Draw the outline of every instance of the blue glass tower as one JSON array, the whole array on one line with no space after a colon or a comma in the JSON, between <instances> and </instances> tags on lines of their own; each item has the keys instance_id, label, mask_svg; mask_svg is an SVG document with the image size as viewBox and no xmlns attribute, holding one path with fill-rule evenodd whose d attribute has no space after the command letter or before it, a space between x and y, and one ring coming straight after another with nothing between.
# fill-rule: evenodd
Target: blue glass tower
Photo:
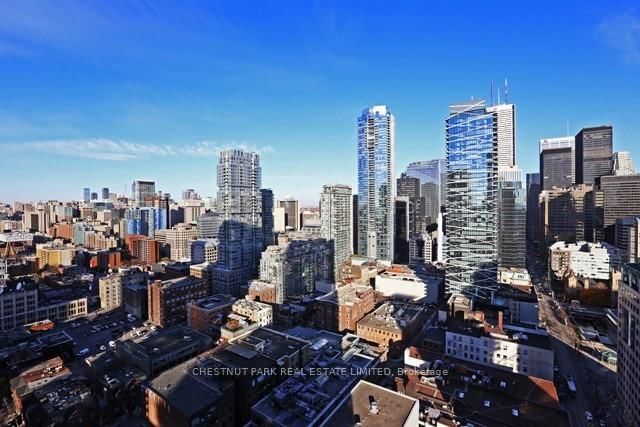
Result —
<instances>
[{"instance_id":1,"label":"blue glass tower","mask_svg":"<svg viewBox=\"0 0 640 427\"><path fill-rule=\"evenodd\" d=\"M394 165L395 161L394 149L395 145L395 118L390 112L387 106L375 106L363 110L358 119L358 128L357 132L358 146L358 242L357 254L382 261L392 261L394 253L394 203L396 190Z\"/></svg>"},{"instance_id":2,"label":"blue glass tower","mask_svg":"<svg viewBox=\"0 0 640 427\"><path fill-rule=\"evenodd\" d=\"M447 239L445 251L446 263L446 272L445 281L447 293L462 293L474 298L488 298L496 285L498 250L498 151L497 126L495 115L485 109L484 101L472 101L450 105L450 113L446 121L446 156L447 174L446 179L447 191L445 220Z\"/></svg>"}]
</instances>

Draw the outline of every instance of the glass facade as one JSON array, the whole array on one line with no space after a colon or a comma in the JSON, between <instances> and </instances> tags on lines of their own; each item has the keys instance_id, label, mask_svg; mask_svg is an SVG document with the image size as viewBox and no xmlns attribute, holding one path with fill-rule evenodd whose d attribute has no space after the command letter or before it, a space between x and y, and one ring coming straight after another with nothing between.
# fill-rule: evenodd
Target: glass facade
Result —
<instances>
[{"instance_id":1,"label":"glass facade","mask_svg":"<svg viewBox=\"0 0 640 427\"><path fill-rule=\"evenodd\" d=\"M447 172L446 181L447 191L445 224L447 236L446 253L446 271L445 282L448 293L463 293L474 298L489 298L491 292L496 286L496 274L498 250L498 148L494 115L486 111L484 101L471 101L450 106L450 116L446 120L446 158Z\"/></svg>"},{"instance_id":2,"label":"glass facade","mask_svg":"<svg viewBox=\"0 0 640 427\"><path fill-rule=\"evenodd\" d=\"M443 205L446 198L446 187L444 184L446 177L446 163L445 159L435 159L431 160L410 163L407 167L406 172L408 176L420 179L420 195L424 201L424 206L422 209L424 216L423 222L425 227L431 224L438 222L438 215Z\"/></svg>"},{"instance_id":3,"label":"glass facade","mask_svg":"<svg viewBox=\"0 0 640 427\"><path fill-rule=\"evenodd\" d=\"M526 191L523 185L521 171L515 168L511 168L505 171L499 170L499 242L498 263L499 267L510 268L526 268Z\"/></svg>"},{"instance_id":4,"label":"glass facade","mask_svg":"<svg viewBox=\"0 0 640 427\"><path fill-rule=\"evenodd\" d=\"M386 106L375 106L364 110L358 119L357 137L358 143L358 242L357 254L382 261L392 261L394 252L394 203L396 188L394 164L395 130L395 119Z\"/></svg>"}]
</instances>

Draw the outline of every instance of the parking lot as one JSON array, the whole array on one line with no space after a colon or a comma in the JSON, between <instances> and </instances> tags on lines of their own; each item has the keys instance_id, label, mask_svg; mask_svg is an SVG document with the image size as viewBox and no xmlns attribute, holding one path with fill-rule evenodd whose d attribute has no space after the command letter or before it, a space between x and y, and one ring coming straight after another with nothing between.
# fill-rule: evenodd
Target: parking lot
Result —
<instances>
[{"instance_id":1,"label":"parking lot","mask_svg":"<svg viewBox=\"0 0 640 427\"><path fill-rule=\"evenodd\" d=\"M130 319L124 311L119 310L96 316L95 320L83 319L77 319L73 321L61 324L55 328L58 330L65 330L74 340L76 345L75 350L76 356L81 360L87 357L103 351L110 351L109 342L116 341L131 336L131 329L140 329L149 331L150 327L144 327L143 321L139 319Z\"/></svg>"}]
</instances>

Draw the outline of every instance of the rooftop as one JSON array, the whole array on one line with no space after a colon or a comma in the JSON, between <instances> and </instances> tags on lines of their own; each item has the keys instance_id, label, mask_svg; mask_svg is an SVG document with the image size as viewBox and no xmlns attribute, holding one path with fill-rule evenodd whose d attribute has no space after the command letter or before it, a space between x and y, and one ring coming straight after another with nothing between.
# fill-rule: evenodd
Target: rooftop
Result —
<instances>
[{"instance_id":1,"label":"rooftop","mask_svg":"<svg viewBox=\"0 0 640 427\"><path fill-rule=\"evenodd\" d=\"M332 292L317 298L317 301L332 303L338 305L352 305L360 300L362 294L374 290L369 286L350 283L346 285L338 287L335 291Z\"/></svg>"},{"instance_id":2,"label":"rooftop","mask_svg":"<svg viewBox=\"0 0 640 427\"><path fill-rule=\"evenodd\" d=\"M187 345L191 345L195 341L199 341L204 348L211 342L211 338L206 335L183 326L174 326L176 327L164 328L159 330L157 335L153 335L147 338L146 336L126 340L125 345L131 346L131 351L140 352L148 356L155 355L160 357L173 352Z\"/></svg>"},{"instance_id":3,"label":"rooftop","mask_svg":"<svg viewBox=\"0 0 640 427\"><path fill-rule=\"evenodd\" d=\"M160 282L161 289L166 289L170 288L173 289L177 288L184 287L196 284L204 283L205 279L198 278L192 276L188 276L184 277L181 277L168 280L156 281L152 284L155 285Z\"/></svg>"},{"instance_id":4,"label":"rooftop","mask_svg":"<svg viewBox=\"0 0 640 427\"><path fill-rule=\"evenodd\" d=\"M387 330L396 332L400 332L410 324L416 320L423 311L422 307L412 304L392 302L384 304L358 322L358 326L361 326Z\"/></svg>"},{"instance_id":5,"label":"rooftop","mask_svg":"<svg viewBox=\"0 0 640 427\"><path fill-rule=\"evenodd\" d=\"M175 367L161 374L155 378L149 383L148 387L156 393L164 398L172 408L176 409L189 418L208 408L217 401L223 399L225 395L225 388L221 381L212 376L206 375L193 376L193 370L198 364L197 359L192 359Z\"/></svg>"},{"instance_id":6,"label":"rooftop","mask_svg":"<svg viewBox=\"0 0 640 427\"><path fill-rule=\"evenodd\" d=\"M365 381L361 380L342 401L323 425L335 427L350 427L357 424L363 427L385 427L404 424L410 414L414 409L417 417L419 404L417 399L396 392Z\"/></svg>"},{"instance_id":7,"label":"rooftop","mask_svg":"<svg viewBox=\"0 0 640 427\"><path fill-rule=\"evenodd\" d=\"M228 295L222 294L218 294L187 303L193 306L196 306L202 309L209 311L214 311L232 305L236 301L234 297Z\"/></svg>"}]
</instances>

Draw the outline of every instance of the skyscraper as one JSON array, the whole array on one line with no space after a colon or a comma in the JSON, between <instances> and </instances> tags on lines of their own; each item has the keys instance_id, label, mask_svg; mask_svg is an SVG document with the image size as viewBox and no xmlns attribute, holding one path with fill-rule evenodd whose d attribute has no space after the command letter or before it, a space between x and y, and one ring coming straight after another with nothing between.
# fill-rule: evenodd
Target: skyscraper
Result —
<instances>
[{"instance_id":1,"label":"skyscraper","mask_svg":"<svg viewBox=\"0 0 640 427\"><path fill-rule=\"evenodd\" d=\"M618 329L617 350L618 354L617 371L617 390L621 405L621 417L625 425L640 425L640 406L637 398L640 393L640 379L638 375L638 366L640 366L640 341L638 335L640 319L640 291L639 287L640 279L640 264L625 264L623 268L623 275L618 297Z\"/></svg>"},{"instance_id":2,"label":"skyscraper","mask_svg":"<svg viewBox=\"0 0 640 427\"><path fill-rule=\"evenodd\" d=\"M92 192L91 194L91 198L92 202L94 200L98 200L98 193L96 192Z\"/></svg>"},{"instance_id":3,"label":"skyscraper","mask_svg":"<svg viewBox=\"0 0 640 427\"><path fill-rule=\"evenodd\" d=\"M328 241L333 243L333 252L334 256L333 265L333 280L338 280L338 272L341 264L349 259L353 252L352 243L352 193L351 186L340 184L334 184L332 185L324 185L322 191L320 199L320 208L321 236Z\"/></svg>"},{"instance_id":4,"label":"skyscraper","mask_svg":"<svg viewBox=\"0 0 640 427\"><path fill-rule=\"evenodd\" d=\"M83 190L83 200L85 203L90 201L91 199L91 193L90 188L85 187Z\"/></svg>"},{"instance_id":5,"label":"skyscraper","mask_svg":"<svg viewBox=\"0 0 640 427\"><path fill-rule=\"evenodd\" d=\"M358 155L358 254L374 259L391 262L394 254L394 203L396 190L395 181L395 119L387 107L383 105L364 109L357 122Z\"/></svg>"},{"instance_id":6,"label":"skyscraper","mask_svg":"<svg viewBox=\"0 0 640 427\"><path fill-rule=\"evenodd\" d=\"M515 165L516 148L515 144L516 138L515 115L515 104L500 104L485 108L486 112L493 115L494 123L494 128L496 132L496 139L498 147L498 168L504 168Z\"/></svg>"},{"instance_id":7,"label":"skyscraper","mask_svg":"<svg viewBox=\"0 0 640 427\"><path fill-rule=\"evenodd\" d=\"M545 247L557 241L573 242L582 241L593 241L593 208L594 194L592 185L579 184L566 188L557 188L550 190L543 190L539 195L539 201L540 241Z\"/></svg>"},{"instance_id":8,"label":"skyscraper","mask_svg":"<svg viewBox=\"0 0 640 427\"><path fill-rule=\"evenodd\" d=\"M217 212L207 211L197 217L196 224L197 222L197 235L198 239L217 239L218 237L219 229L222 223L222 217Z\"/></svg>"},{"instance_id":9,"label":"skyscraper","mask_svg":"<svg viewBox=\"0 0 640 427\"><path fill-rule=\"evenodd\" d=\"M613 175L619 176L624 175L636 175L636 170L631 157L630 153L626 151L622 151L613 153Z\"/></svg>"},{"instance_id":10,"label":"skyscraper","mask_svg":"<svg viewBox=\"0 0 640 427\"><path fill-rule=\"evenodd\" d=\"M413 211L411 223L412 227L408 232L410 237L420 232L424 232L426 226L436 221L425 224L424 201L423 197L421 197L421 189L420 180L417 178L409 176L404 172L397 180L397 197L408 197L413 207ZM430 212L430 217L437 219L437 213L439 209L436 205L435 212ZM430 184L434 186L436 184Z\"/></svg>"},{"instance_id":11,"label":"skyscraper","mask_svg":"<svg viewBox=\"0 0 640 427\"><path fill-rule=\"evenodd\" d=\"M408 264L410 252L410 238L416 235L410 231L415 229L415 216L414 205L411 198L406 196L397 196L394 205L394 219L395 223L394 228L394 255L393 262L401 264Z\"/></svg>"},{"instance_id":12,"label":"skyscraper","mask_svg":"<svg viewBox=\"0 0 640 427\"><path fill-rule=\"evenodd\" d=\"M107 187L103 188L102 188L101 192L102 200L108 200L109 198L109 188L105 188Z\"/></svg>"},{"instance_id":13,"label":"skyscraper","mask_svg":"<svg viewBox=\"0 0 640 427\"><path fill-rule=\"evenodd\" d=\"M551 138L543 139L539 141L540 153L540 180L541 190L551 190L554 186L558 188L567 188L575 183L575 137L567 136L569 137Z\"/></svg>"},{"instance_id":14,"label":"skyscraper","mask_svg":"<svg viewBox=\"0 0 640 427\"><path fill-rule=\"evenodd\" d=\"M147 206L146 202L147 198L151 197L152 198L155 194L155 182L147 180L135 180L132 185L132 197L134 201L134 206L140 207Z\"/></svg>"},{"instance_id":15,"label":"skyscraper","mask_svg":"<svg viewBox=\"0 0 640 427\"><path fill-rule=\"evenodd\" d=\"M274 197L272 189L261 189L262 209L262 221L263 243L263 251L268 246L274 244L274 216L273 212L274 204Z\"/></svg>"},{"instance_id":16,"label":"skyscraper","mask_svg":"<svg viewBox=\"0 0 640 427\"><path fill-rule=\"evenodd\" d=\"M576 172L576 183L593 184L596 178L612 174L612 159L613 131L612 126L598 126L600 127L584 128L575 136Z\"/></svg>"},{"instance_id":17,"label":"skyscraper","mask_svg":"<svg viewBox=\"0 0 640 427\"><path fill-rule=\"evenodd\" d=\"M283 200L279 201L279 207L284 208L285 216L285 226L290 228L296 230L300 229L299 218L299 205L298 201L291 197L287 197Z\"/></svg>"},{"instance_id":18,"label":"skyscraper","mask_svg":"<svg viewBox=\"0 0 640 427\"><path fill-rule=\"evenodd\" d=\"M500 168L498 172L499 184L498 202L499 212L499 235L498 258L498 266L508 268L526 268L526 204L525 191L522 181L522 171L515 166L510 168Z\"/></svg>"},{"instance_id":19,"label":"skyscraper","mask_svg":"<svg viewBox=\"0 0 640 427\"><path fill-rule=\"evenodd\" d=\"M609 243L614 243L615 237L615 223L616 219L639 214L640 212L640 175L629 175L625 176L603 176L596 180L597 185L594 190L594 228L596 241L605 241Z\"/></svg>"},{"instance_id":20,"label":"skyscraper","mask_svg":"<svg viewBox=\"0 0 640 427\"><path fill-rule=\"evenodd\" d=\"M498 162L497 125L494 114L487 111L484 101L470 101L450 105L450 113L446 121L447 196L446 205L446 235L447 233L445 284L448 293L463 293L475 298L487 298L496 285L496 273L498 253L497 239L498 231Z\"/></svg>"},{"instance_id":21,"label":"skyscraper","mask_svg":"<svg viewBox=\"0 0 640 427\"><path fill-rule=\"evenodd\" d=\"M446 175L446 163L445 159L434 159L425 161L413 162L408 165L406 169L406 175L420 180L420 196L423 202L423 206L420 211L424 216L422 223L425 227L434 223L438 222L439 213L444 203L446 196L446 187L445 183Z\"/></svg>"},{"instance_id":22,"label":"skyscraper","mask_svg":"<svg viewBox=\"0 0 640 427\"><path fill-rule=\"evenodd\" d=\"M527 193L526 208L526 233L527 241L534 242L538 241L539 237L539 216L538 199L540 192L540 173L528 173L526 176L526 189Z\"/></svg>"},{"instance_id":23,"label":"skyscraper","mask_svg":"<svg viewBox=\"0 0 640 427\"><path fill-rule=\"evenodd\" d=\"M218 211L222 218L222 224L219 230L218 260L213 271L214 288L216 292L240 296L241 287L257 276L257 271L263 244L262 219L261 171L259 154L236 149L227 149L220 153L217 171L218 191Z\"/></svg>"}]
</instances>

